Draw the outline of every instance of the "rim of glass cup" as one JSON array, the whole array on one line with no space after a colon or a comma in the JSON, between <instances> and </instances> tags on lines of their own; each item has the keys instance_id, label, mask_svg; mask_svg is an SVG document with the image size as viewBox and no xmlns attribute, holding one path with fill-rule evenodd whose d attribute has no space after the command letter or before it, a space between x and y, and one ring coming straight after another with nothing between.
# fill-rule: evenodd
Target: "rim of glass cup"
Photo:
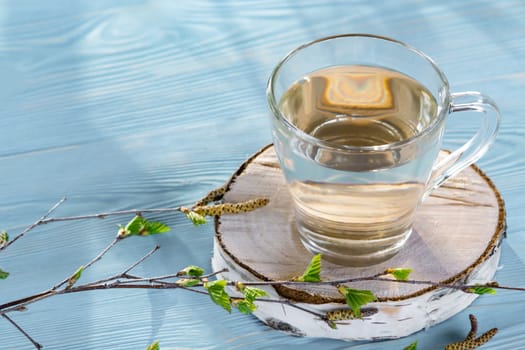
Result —
<instances>
[{"instance_id":1,"label":"rim of glass cup","mask_svg":"<svg viewBox=\"0 0 525 350\"><path fill-rule=\"evenodd\" d=\"M266 95L268 104L273 116L283 123L299 137L308 142L331 149L339 151L357 151L361 152L366 151L384 151L402 147L414 142L421 137L431 132L448 113L450 103L449 84L445 75L437 65L433 59L418 49L401 41L388 37L379 35L362 33L348 33L323 37L309 42L297 47L288 53L276 66L271 73L267 85ZM404 140L386 144L373 146L357 146L343 145L318 139L301 130L289 121L281 112L278 106L274 93L274 86L276 79L282 68L291 58L304 49L322 42L350 37L360 37L389 42L400 46L410 51L424 59L431 66L438 76L442 83L442 88L439 90L445 95L442 101L437 101L439 107L443 107L430 125L420 132L413 136Z\"/></svg>"}]
</instances>

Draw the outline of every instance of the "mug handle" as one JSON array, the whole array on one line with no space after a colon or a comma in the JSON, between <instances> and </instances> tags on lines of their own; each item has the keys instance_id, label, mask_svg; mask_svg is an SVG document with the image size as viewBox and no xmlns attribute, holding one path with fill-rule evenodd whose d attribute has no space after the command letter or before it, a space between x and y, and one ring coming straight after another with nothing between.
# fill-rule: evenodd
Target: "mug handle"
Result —
<instances>
[{"instance_id":1,"label":"mug handle","mask_svg":"<svg viewBox=\"0 0 525 350\"><path fill-rule=\"evenodd\" d=\"M465 143L460 147L439 161L434 165L428 185L425 193L425 197L451 177L457 174L481 158L487 151L494 141L500 125L501 115L497 106L491 98L478 92L468 92L452 93L449 113L472 111L481 113L483 117L481 126L475 134Z\"/></svg>"}]
</instances>

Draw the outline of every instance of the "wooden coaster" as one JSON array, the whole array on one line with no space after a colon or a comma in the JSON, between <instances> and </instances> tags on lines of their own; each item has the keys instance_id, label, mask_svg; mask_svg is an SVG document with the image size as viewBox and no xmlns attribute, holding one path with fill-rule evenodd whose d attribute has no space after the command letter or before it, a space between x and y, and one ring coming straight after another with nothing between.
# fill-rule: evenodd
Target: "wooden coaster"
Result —
<instances>
[{"instance_id":1,"label":"wooden coaster","mask_svg":"<svg viewBox=\"0 0 525 350\"><path fill-rule=\"evenodd\" d=\"M355 268L340 266L323 261L321 277L325 280L330 280L373 275L391 267L413 268L410 279L448 283L484 283L491 280L497 270L500 254L499 246L505 232L505 211L502 198L490 179L475 166L470 166L431 194L417 212L413 233L400 253L384 263L368 267ZM312 256L302 245L293 227L294 217L291 200L273 146L269 145L248 159L230 179L223 202L238 202L259 197L270 198L269 205L246 214L226 215L216 218L216 234L212 265L216 271L225 267L230 270L221 277L232 280L255 281L269 281L288 280L303 273ZM465 308L475 299L476 295L455 290L430 286L389 282L369 281L349 284L352 288L372 290L379 300L367 306L377 308L378 312L361 320L352 320L339 325L335 331L315 315L285 305L273 303L259 303L255 315L268 325L297 335L336 338L350 340L384 339L405 336L447 319ZM287 299L310 310L322 313L347 307L334 286L277 286L265 288L273 298Z\"/></svg>"}]
</instances>

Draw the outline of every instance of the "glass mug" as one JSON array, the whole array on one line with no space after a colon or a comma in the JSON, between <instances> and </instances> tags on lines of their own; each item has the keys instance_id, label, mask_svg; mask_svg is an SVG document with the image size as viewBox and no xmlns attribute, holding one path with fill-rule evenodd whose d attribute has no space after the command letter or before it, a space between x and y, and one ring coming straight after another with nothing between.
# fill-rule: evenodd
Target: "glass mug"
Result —
<instances>
[{"instance_id":1,"label":"glass mug","mask_svg":"<svg viewBox=\"0 0 525 350\"><path fill-rule=\"evenodd\" d=\"M500 112L490 98L477 92L450 93L447 79L431 58L411 46L390 38L365 34L346 34L319 39L299 47L288 54L274 69L268 82L267 95L271 115L274 146L294 204L296 221L295 227L304 246L313 253L321 253L327 261L346 266L366 266L380 263L394 256L402 247L410 235L416 209L432 190L480 158L494 141L500 122ZM461 147L438 161L447 115L462 111L479 111L483 121L476 133Z\"/></svg>"}]
</instances>

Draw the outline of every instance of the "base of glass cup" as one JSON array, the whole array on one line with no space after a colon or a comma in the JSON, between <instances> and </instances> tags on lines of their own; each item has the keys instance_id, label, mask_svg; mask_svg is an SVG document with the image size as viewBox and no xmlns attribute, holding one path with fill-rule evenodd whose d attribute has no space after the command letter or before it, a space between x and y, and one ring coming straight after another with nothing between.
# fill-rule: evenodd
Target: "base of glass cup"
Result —
<instances>
[{"instance_id":1,"label":"base of glass cup","mask_svg":"<svg viewBox=\"0 0 525 350\"><path fill-rule=\"evenodd\" d=\"M408 239L412 232L412 227L390 236L370 239L341 238L315 232L298 222L294 226L298 233L302 243L307 250L314 254L322 254L322 259L338 265L353 267L362 267L374 265L387 261L398 253Z\"/></svg>"}]
</instances>

